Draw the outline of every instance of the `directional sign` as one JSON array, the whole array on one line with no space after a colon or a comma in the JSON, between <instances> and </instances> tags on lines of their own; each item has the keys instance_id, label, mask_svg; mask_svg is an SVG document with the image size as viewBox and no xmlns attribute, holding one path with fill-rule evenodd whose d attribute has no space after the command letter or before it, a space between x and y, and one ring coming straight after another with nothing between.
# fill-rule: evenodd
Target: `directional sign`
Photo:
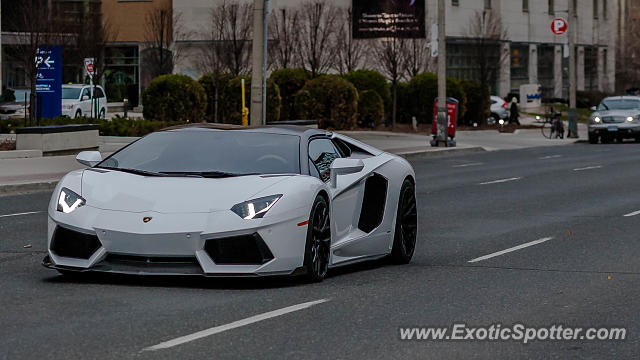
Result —
<instances>
[{"instance_id":1,"label":"directional sign","mask_svg":"<svg viewBox=\"0 0 640 360\"><path fill-rule=\"evenodd\" d=\"M57 46L42 46L37 49L35 61L39 69L36 81L36 90L37 98L36 103L37 107L36 112L38 118L53 118L61 115L62 104L62 62L61 47Z\"/></svg>"},{"instance_id":2,"label":"directional sign","mask_svg":"<svg viewBox=\"0 0 640 360\"><path fill-rule=\"evenodd\" d=\"M556 35L562 35L566 33L567 29L568 28L567 23L564 19L560 18L557 18L553 20L551 24L551 28L552 32Z\"/></svg>"}]
</instances>

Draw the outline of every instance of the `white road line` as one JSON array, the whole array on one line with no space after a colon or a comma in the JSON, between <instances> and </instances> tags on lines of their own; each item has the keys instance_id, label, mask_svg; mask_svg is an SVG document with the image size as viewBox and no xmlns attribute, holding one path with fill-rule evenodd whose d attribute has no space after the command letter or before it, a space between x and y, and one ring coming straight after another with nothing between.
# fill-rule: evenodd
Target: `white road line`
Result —
<instances>
[{"instance_id":1,"label":"white road line","mask_svg":"<svg viewBox=\"0 0 640 360\"><path fill-rule=\"evenodd\" d=\"M451 166L454 168L459 168L475 166L483 165L484 163L479 162L477 163L470 163L457 165Z\"/></svg>"},{"instance_id":2,"label":"white road line","mask_svg":"<svg viewBox=\"0 0 640 360\"><path fill-rule=\"evenodd\" d=\"M485 260L505 254L511 252L515 251L535 245L543 243L552 239L552 237L548 237L530 242L510 248L497 252L490 254L468 261L469 263L473 263Z\"/></svg>"},{"instance_id":3,"label":"white road line","mask_svg":"<svg viewBox=\"0 0 640 360\"><path fill-rule=\"evenodd\" d=\"M640 215L640 211L637 211L624 215L624 217L630 217L638 215Z\"/></svg>"},{"instance_id":4,"label":"white road line","mask_svg":"<svg viewBox=\"0 0 640 360\"><path fill-rule=\"evenodd\" d=\"M597 166L591 166L582 168L578 168L572 170L574 171L584 171L586 170L599 169L603 167L599 165Z\"/></svg>"},{"instance_id":5,"label":"white road line","mask_svg":"<svg viewBox=\"0 0 640 360\"><path fill-rule=\"evenodd\" d=\"M19 216L26 215L41 213L43 211L36 211L32 212L16 213L12 214L0 215L0 218L9 217Z\"/></svg>"},{"instance_id":6,"label":"white road line","mask_svg":"<svg viewBox=\"0 0 640 360\"><path fill-rule=\"evenodd\" d=\"M522 178L520 177L515 177L513 178L503 179L486 182L481 183L478 185L485 185L501 183L509 182L519 180Z\"/></svg>"},{"instance_id":7,"label":"white road line","mask_svg":"<svg viewBox=\"0 0 640 360\"><path fill-rule=\"evenodd\" d=\"M552 155L548 156L540 157L539 159L543 160L550 159L559 158L563 156L561 155Z\"/></svg>"},{"instance_id":8,"label":"white road line","mask_svg":"<svg viewBox=\"0 0 640 360\"><path fill-rule=\"evenodd\" d=\"M311 307L315 305L329 301L329 299L322 299L314 301L299 304L257 315L227 324L207 329L171 340L143 349L142 351L154 351L174 347L186 343L233 329L248 325L265 320L301 310Z\"/></svg>"}]
</instances>

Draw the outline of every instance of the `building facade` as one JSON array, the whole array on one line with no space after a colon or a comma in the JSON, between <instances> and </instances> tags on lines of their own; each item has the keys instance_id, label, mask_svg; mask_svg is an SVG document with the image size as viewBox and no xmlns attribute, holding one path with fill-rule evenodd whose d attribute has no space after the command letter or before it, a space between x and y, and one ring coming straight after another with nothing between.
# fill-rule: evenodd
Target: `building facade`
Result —
<instances>
[{"instance_id":1,"label":"building facade","mask_svg":"<svg viewBox=\"0 0 640 360\"><path fill-rule=\"evenodd\" d=\"M616 75L616 30L619 26L619 0L446 0L447 67L449 76L472 79L477 76L478 69L472 45L476 36L469 25L476 18L491 13L501 21L504 33L499 41L500 45L490 49L491 56L501 64L492 83L492 92L503 97L512 92L518 92L520 85L529 83L542 85L543 97L554 98L568 98L568 35L554 35L551 30L551 22L556 18L563 18L572 26L577 25L576 38L577 90L614 92ZM190 33L187 40L183 41L188 55L177 65L175 70L195 77L201 74L196 58L198 43L206 44L211 11L218 1L198 0L174 1L174 11L181 13ZM436 22L437 0L427 0L427 29ZM294 8L302 3L298 0L271 0L271 9ZM351 0L331 0L332 5L345 8L351 6ZM570 4L576 8L576 18L568 19L568 13Z\"/></svg>"}]
</instances>

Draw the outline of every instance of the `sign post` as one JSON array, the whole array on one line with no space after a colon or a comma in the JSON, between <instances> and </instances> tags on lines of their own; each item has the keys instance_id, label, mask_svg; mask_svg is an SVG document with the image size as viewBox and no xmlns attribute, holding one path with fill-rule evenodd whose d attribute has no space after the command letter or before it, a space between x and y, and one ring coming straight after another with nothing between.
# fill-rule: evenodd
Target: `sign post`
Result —
<instances>
[{"instance_id":1,"label":"sign post","mask_svg":"<svg viewBox=\"0 0 640 360\"><path fill-rule=\"evenodd\" d=\"M95 97L94 92L95 94L95 88L94 84L93 79L95 73L94 62L94 58L84 58L84 68L85 74L89 76L91 89L91 110L90 117L96 117L97 113L97 109L95 109L97 106L94 101Z\"/></svg>"},{"instance_id":2,"label":"sign post","mask_svg":"<svg viewBox=\"0 0 640 360\"><path fill-rule=\"evenodd\" d=\"M45 46L37 48L35 62L39 69L36 81L36 109L34 109L38 120L42 118L48 118L52 119L61 115L62 111L62 59L60 46Z\"/></svg>"}]
</instances>

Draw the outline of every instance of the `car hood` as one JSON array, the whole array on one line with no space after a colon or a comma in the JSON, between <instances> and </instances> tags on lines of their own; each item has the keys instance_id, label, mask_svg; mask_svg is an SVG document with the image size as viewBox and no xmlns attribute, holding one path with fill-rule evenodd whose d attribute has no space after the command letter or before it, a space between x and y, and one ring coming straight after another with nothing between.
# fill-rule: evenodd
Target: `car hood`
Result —
<instances>
[{"instance_id":1,"label":"car hood","mask_svg":"<svg viewBox=\"0 0 640 360\"><path fill-rule=\"evenodd\" d=\"M155 177L143 176L116 171L93 169L83 171L81 194L85 199L87 206L108 210L134 212L186 213L209 212L230 209L233 205L252 199L252 196L288 178L288 176L248 176L214 179L187 177Z\"/></svg>"},{"instance_id":2,"label":"car hood","mask_svg":"<svg viewBox=\"0 0 640 360\"><path fill-rule=\"evenodd\" d=\"M631 110L611 110L597 111L593 113L593 116L598 116L602 117L606 116L623 117L632 116L636 116L640 114L640 109L633 109Z\"/></svg>"}]
</instances>

